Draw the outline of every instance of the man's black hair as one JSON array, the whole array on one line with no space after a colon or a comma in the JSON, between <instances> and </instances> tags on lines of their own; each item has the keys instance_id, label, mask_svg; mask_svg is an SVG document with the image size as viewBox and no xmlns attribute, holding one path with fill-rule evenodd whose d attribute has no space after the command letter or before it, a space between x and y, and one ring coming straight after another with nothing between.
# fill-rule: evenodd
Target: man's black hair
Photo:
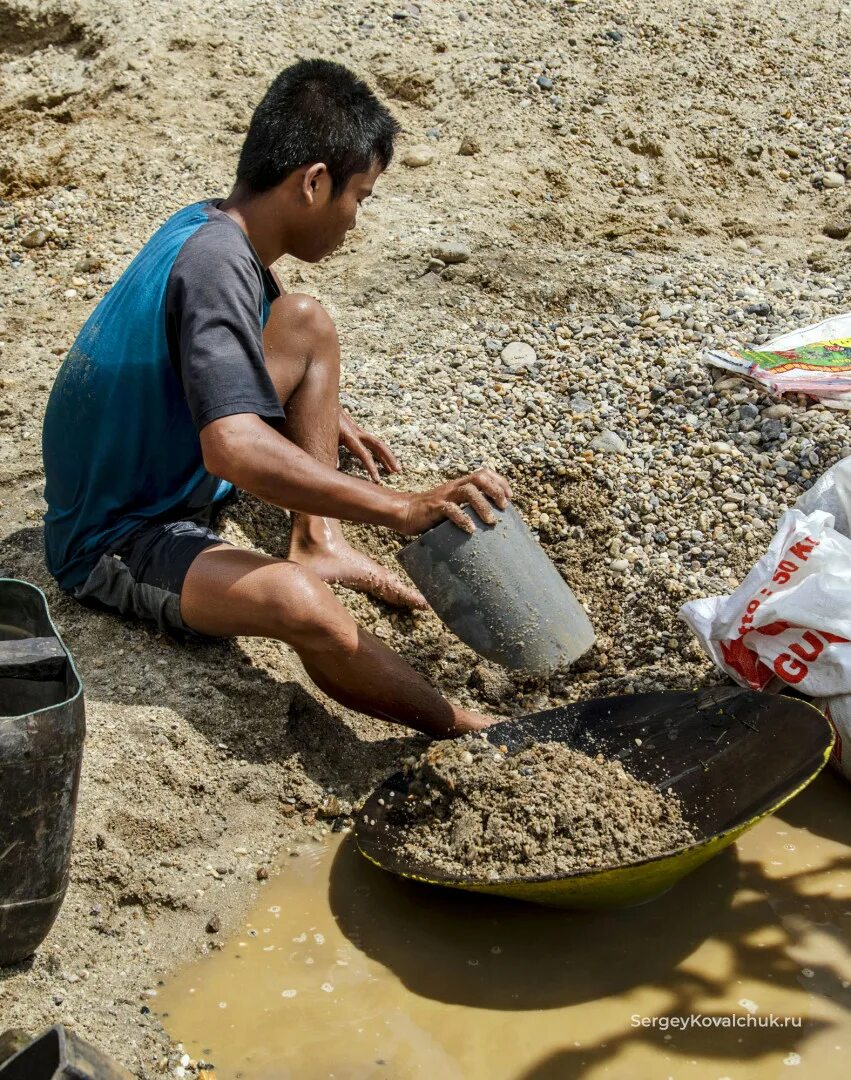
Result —
<instances>
[{"instance_id":1,"label":"man's black hair","mask_svg":"<svg viewBox=\"0 0 851 1080\"><path fill-rule=\"evenodd\" d=\"M334 196L340 194L354 174L368 171L377 159L385 169L392 159L394 138L400 129L395 119L364 82L342 65L319 59L301 61L283 70L273 82L254 112L238 163L237 179L257 194L272 188L301 166L322 162L328 167Z\"/></svg>"}]
</instances>

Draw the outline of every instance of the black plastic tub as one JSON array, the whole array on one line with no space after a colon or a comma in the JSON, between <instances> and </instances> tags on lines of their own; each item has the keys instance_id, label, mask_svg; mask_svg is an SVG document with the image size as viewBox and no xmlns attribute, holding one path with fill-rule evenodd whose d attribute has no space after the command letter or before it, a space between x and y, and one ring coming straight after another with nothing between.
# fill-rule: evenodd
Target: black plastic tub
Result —
<instances>
[{"instance_id":1,"label":"black plastic tub","mask_svg":"<svg viewBox=\"0 0 851 1080\"><path fill-rule=\"evenodd\" d=\"M131 1074L81 1038L59 1024L44 1032L37 1038L0 1066L0 1080L132 1080Z\"/></svg>"},{"instance_id":2,"label":"black plastic tub","mask_svg":"<svg viewBox=\"0 0 851 1080\"><path fill-rule=\"evenodd\" d=\"M31 956L48 933L60 909L66 892L85 731L83 688L72 659L53 624L44 594L31 583L0 577L0 964L9 965Z\"/></svg>"}]
</instances>

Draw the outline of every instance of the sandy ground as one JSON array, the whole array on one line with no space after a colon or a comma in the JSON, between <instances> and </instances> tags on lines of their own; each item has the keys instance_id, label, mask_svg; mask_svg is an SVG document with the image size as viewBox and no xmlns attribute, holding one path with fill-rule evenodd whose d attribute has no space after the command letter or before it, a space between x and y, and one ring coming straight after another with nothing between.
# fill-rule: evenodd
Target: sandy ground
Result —
<instances>
[{"instance_id":1,"label":"sandy ground","mask_svg":"<svg viewBox=\"0 0 851 1080\"><path fill-rule=\"evenodd\" d=\"M709 373L698 357L703 344L756 341L845 308L849 283L849 9L836 1L777 0L772 4L526 0L325 4L319 9L266 0L134 0L0 0L0 209L4 267L0 287L0 566L42 586L85 679L89 726L70 891L56 928L32 962L0 975L3 1026L69 1023L144 1078L169 1071L169 1042L145 1003L164 974L219 940L204 929L217 914L225 935L258 887L257 873L285 840L347 809L416 744L408 733L345 713L312 688L287 647L257 640L176 647L149 629L80 610L56 591L41 564L40 420L55 370L95 302L164 217L189 201L226 193L251 110L275 72L297 57L320 54L353 65L385 95L404 126L399 157L420 146L420 168L394 163L345 248L322 266L278 265L285 286L318 296L338 321L345 354L345 399L355 416L398 449L411 486L424 486L486 460L510 474L522 510L593 617L600 645L567 680L537 686L480 663L430 616L405 617L348 593L351 610L458 699L509 714L596 694L691 685L713 676L675 614L686 598L729 590L769 539L777 513L848 448L847 417L794 401L782 408L748 387ZM286 548L286 515L246 500L227 524L230 537L277 554ZM351 533L381 557L391 557L399 538L370 529ZM445 268L428 260L448 242L465 244L470 258ZM520 363L502 352L515 339L533 347Z\"/></svg>"}]
</instances>

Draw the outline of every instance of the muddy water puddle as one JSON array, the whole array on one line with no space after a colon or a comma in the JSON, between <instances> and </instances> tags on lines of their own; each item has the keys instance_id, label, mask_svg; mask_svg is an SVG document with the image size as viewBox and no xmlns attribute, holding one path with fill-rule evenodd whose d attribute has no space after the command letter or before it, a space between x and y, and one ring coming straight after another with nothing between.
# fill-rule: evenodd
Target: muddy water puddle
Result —
<instances>
[{"instance_id":1,"label":"muddy water puddle","mask_svg":"<svg viewBox=\"0 0 851 1080\"><path fill-rule=\"evenodd\" d=\"M302 846L297 857L282 855L280 872L263 889L240 934L169 981L158 1000L165 1026L192 1056L213 1062L218 1080L378 1080L560 1080L574 1077L628 1080L759 1080L846 1077L851 1049L851 790L831 774L822 774L811 788L658 900L638 909L608 913L564 913L398 881L366 863L347 836Z\"/></svg>"}]
</instances>

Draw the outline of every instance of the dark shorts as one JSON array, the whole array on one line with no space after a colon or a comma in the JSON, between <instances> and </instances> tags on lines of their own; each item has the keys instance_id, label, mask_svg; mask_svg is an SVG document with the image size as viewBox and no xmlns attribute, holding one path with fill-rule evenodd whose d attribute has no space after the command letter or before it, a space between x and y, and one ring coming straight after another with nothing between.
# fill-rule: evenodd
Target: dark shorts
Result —
<instances>
[{"instance_id":1,"label":"dark shorts","mask_svg":"<svg viewBox=\"0 0 851 1080\"><path fill-rule=\"evenodd\" d=\"M88 606L113 612L126 617L132 616L155 622L160 630L179 637L195 633L183 622L180 611L180 597L186 575L194 559L203 551L213 545L225 543L209 526L195 521L184 520L148 525L134 531L117 545L116 549L102 555L85 582L71 591L73 598Z\"/></svg>"}]
</instances>

